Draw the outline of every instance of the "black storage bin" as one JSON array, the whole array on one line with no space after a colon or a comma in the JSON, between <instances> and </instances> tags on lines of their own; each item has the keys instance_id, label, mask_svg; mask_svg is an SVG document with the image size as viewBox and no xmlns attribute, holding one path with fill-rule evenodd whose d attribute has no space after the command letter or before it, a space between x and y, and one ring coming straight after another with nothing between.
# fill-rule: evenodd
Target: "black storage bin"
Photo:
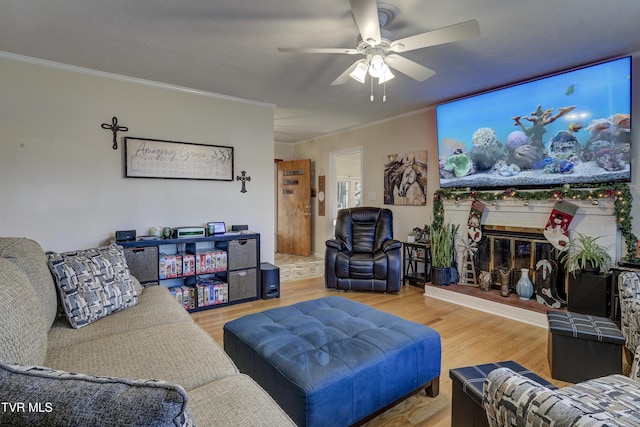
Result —
<instances>
[{"instance_id":1,"label":"black storage bin","mask_svg":"<svg viewBox=\"0 0 640 427\"><path fill-rule=\"evenodd\" d=\"M548 311L547 315L549 327L548 342L548 360L552 378L567 382L576 383L603 376L622 373L622 348L625 342L625 338L615 323L608 318L569 312L555 311Z\"/></svg>"}]
</instances>

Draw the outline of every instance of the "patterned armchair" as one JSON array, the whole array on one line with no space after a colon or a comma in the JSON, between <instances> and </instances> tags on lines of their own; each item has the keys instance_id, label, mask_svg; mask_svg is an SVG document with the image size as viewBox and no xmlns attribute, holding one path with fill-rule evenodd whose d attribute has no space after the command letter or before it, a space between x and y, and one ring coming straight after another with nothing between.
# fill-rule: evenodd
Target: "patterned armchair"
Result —
<instances>
[{"instance_id":1,"label":"patterned armchair","mask_svg":"<svg viewBox=\"0 0 640 427\"><path fill-rule=\"evenodd\" d=\"M549 389L507 368L500 368L490 372L484 382L483 400L489 427L516 426L534 426L538 427L555 426L640 426L640 383L622 375L611 375L582 382L555 390Z\"/></svg>"},{"instance_id":2,"label":"patterned armchair","mask_svg":"<svg viewBox=\"0 0 640 427\"><path fill-rule=\"evenodd\" d=\"M636 354L636 350L640 344L640 273L632 272L624 272L619 275L618 282L621 316L621 331L625 339L625 346L632 354Z\"/></svg>"}]
</instances>

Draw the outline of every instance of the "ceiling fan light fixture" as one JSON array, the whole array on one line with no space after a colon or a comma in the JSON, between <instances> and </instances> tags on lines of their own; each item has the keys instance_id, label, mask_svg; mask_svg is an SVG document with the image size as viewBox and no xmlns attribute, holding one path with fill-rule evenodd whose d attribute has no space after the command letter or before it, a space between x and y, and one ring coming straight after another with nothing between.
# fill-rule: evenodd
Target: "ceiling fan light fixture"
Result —
<instances>
[{"instance_id":1,"label":"ceiling fan light fixture","mask_svg":"<svg viewBox=\"0 0 640 427\"><path fill-rule=\"evenodd\" d=\"M365 83L365 80L368 69L368 66L365 61L363 61L359 63L349 75L355 80L363 84Z\"/></svg>"},{"instance_id":2,"label":"ceiling fan light fixture","mask_svg":"<svg viewBox=\"0 0 640 427\"><path fill-rule=\"evenodd\" d=\"M379 78L385 74L389 69L382 56L377 54L372 56L370 61L370 65L368 71L371 76L375 78Z\"/></svg>"},{"instance_id":3,"label":"ceiling fan light fixture","mask_svg":"<svg viewBox=\"0 0 640 427\"><path fill-rule=\"evenodd\" d=\"M387 69L386 73L379 77L379 84L382 84L394 78L395 78L395 76L391 71L390 69Z\"/></svg>"}]
</instances>

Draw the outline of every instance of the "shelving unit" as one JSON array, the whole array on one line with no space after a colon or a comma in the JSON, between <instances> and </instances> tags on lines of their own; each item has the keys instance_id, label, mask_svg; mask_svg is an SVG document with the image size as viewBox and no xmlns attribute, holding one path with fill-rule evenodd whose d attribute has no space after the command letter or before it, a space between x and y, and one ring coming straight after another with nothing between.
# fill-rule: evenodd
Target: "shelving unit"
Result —
<instances>
[{"instance_id":1,"label":"shelving unit","mask_svg":"<svg viewBox=\"0 0 640 427\"><path fill-rule=\"evenodd\" d=\"M125 255L132 275L136 276L144 286L162 285L170 288L175 292L186 292L187 298L183 297L185 308L190 312L194 312L259 299L261 295L260 272L260 234L241 232L193 238L177 238L128 241L116 242L125 248Z\"/></svg>"},{"instance_id":2,"label":"shelving unit","mask_svg":"<svg viewBox=\"0 0 640 427\"><path fill-rule=\"evenodd\" d=\"M403 280L406 284L407 280L411 285L422 286L426 283L431 281L431 244L420 242L403 242Z\"/></svg>"}]
</instances>

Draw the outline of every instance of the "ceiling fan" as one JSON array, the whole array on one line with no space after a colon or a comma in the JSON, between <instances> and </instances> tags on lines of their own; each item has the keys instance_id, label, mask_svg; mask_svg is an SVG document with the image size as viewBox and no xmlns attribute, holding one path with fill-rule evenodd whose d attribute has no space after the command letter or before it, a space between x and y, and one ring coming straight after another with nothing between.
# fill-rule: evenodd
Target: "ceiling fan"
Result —
<instances>
[{"instance_id":1,"label":"ceiling fan","mask_svg":"<svg viewBox=\"0 0 640 427\"><path fill-rule=\"evenodd\" d=\"M393 35L383 28L392 22L399 12L395 6L385 3L378 3L374 0L349 0L355 22L360 33L356 48L277 48L280 53L330 53L354 55L362 55L366 57L356 61L330 84L335 85L345 84L351 78L364 84L367 74L383 83L395 77L390 69L393 69L418 81L423 81L435 75L435 71L399 55L401 53L470 38L480 36L479 24L476 20L472 20L397 40L393 40Z\"/></svg>"}]
</instances>

